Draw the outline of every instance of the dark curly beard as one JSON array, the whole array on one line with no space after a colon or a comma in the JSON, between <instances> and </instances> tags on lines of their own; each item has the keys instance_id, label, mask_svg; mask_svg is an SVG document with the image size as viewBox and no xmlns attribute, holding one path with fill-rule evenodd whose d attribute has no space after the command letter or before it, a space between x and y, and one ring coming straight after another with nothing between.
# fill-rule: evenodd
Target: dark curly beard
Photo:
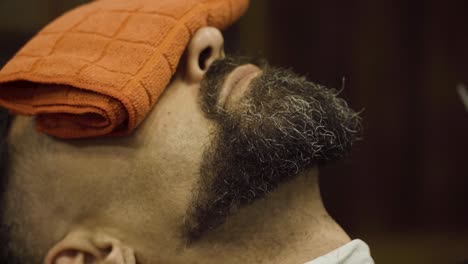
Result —
<instances>
[{"instance_id":1,"label":"dark curly beard","mask_svg":"<svg viewBox=\"0 0 468 264\"><path fill-rule=\"evenodd\" d=\"M347 106L345 101L337 97L337 91L308 81L288 70L261 65L263 73L252 81L250 90L234 108L227 110L217 105L218 95L225 78L231 71L246 62L238 59L226 58L215 62L211 65L202 83L201 98L203 109L209 118L216 120L219 125L219 132L204 154L204 160L200 170L201 178L185 229L189 241L195 241L205 232L214 229L224 223L225 219L239 208L262 198L282 183L315 166L341 158L349 152L354 142L358 140L361 128L359 115Z\"/></svg>"}]
</instances>

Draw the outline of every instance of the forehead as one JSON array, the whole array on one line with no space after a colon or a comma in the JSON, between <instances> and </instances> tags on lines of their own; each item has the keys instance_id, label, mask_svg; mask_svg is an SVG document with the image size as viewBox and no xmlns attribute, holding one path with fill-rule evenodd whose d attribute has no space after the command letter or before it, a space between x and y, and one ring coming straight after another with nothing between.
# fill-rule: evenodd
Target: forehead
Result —
<instances>
[{"instance_id":1,"label":"forehead","mask_svg":"<svg viewBox=\"0 0 468 264\"><path fill-rule=\"evenodd\" d=\"M176 80L168 88L142 124L132 135L126 137L67 140L61 140L37 132L34 127L34 118L17 115L11 123L7 140L12 149L13 165L16 171L12 176L7 195L12 202L10 206L12 212L17 212L17 207L22 208L20 214L25 219L33 223L33 237L41 237L57 241L72 224L90 219L100 226L111 226L117 230L143 238L174 237L168 230L177 230L191 203L195 187L199 178L199 165L202 161L205 147L209 145L218 126L204 116L199 101L199 85L187 84ZM22 206L18 206L17 197L21 197Z\"/></svg>"},{"instance_id":2,"label":"forehead","mask_svg":"<svg viewBox=\"0 0 468 264\"><path fill-rule=\"evenodd\" d=\"M123 139L112 138L81 140L62 140L45 135L40 133L35 130L34 118L25 116L15 116L11 122L7 140L12 156L23 160L31 160L43 166L47 160L70 157L78 158L81 156L90 160L96 159L100 156L104 158L109 155L111 155L116 158L129 156L129 150L137 147L134 140L130 137ZM80 161L76 159L76 164Z\"/></svg>"},{"instance_id":3,"label":"forehead","mask_svg":"<svg viewBox=\"0 0 468 264\"><path fill-rule=\"evenodd\" d=\"M111 183L121 180L123 176L128 174L132 165L130 149L114 139L107 141L86 140L82 141L69 141L59 140L37 132L34 128L34 119L30 117L17 116L12 120L7 140L8 144L10 171L10 191L22 193L43 201L45 206L55 207L62 206L61 202L78 201L84 197L92 197L99 202L99 196L105 188L112 188Z\"/></svg>"},{"instance_id":4,"label":"forehead","mask_svg":"<svg viewBox=\"0 0 468 264\"><path fill-rule=\"evenodd\" d=\"M112 175L115 180L130 173L150 172L151 174L166 175L177 173L181 175L195 171L202 159L204 149L210 142L217 125L203 115L199 101L199 87L185 84L179 81L174 81L163 94L153 110L138 129L131 136L121 137L104 137L91 139L61 140L39 133L34 128L34 119L30 117L18 116L12 122L8 139L9 145L11 145L17 160L16 164L21 168L41 173L53 170L52 175L61 174L62 178L73 179L72 175L79 177L86 175L99 174L101 179L106 175Z\"/></svg>"},{"instance_id":5,"label":"forehead","mask_svg":"<svg viewBox=\"0 0 468 264\"><path fill-rule=\"evenodd\" d=\"M176 181L184 184L184 188L179 186L181 190L192 185L197 179L198 167L202 160L205 147L210 144L215 127L214 123L206 118L202 112L198 99L198 87L192 87L177 82L168 88L144 122L132 135L125 137L116 137L70 140L61 140L37 132L34 128L34 119L30 117L19 116L15 117L11 124L8 139L13 154L14 166L23 177L25 182L34 185L42 184L41 189L45 192L49 189L55 188L59 191L69 190L70 194L75 193L76 197L87 194L82 190L92 190L97 188L108 189L114 187L123 191L124 186L114 186L114 184L125 183L129 189L129 183L137 186L152 185L154 192L165 192Z\"/></svg>"}]
</instances>

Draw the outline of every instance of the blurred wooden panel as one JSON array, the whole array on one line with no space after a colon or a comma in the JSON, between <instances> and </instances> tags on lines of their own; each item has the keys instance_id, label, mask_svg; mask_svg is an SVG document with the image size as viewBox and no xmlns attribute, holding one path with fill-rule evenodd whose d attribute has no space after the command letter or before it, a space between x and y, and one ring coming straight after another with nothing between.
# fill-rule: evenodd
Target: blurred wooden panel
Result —
<instances>
[{"instance_id":1,"label":"blurred wooden panel","mask_svg":"<svg viewBox=\"0 0 468 264\"><path fill-rule=\"evenodd\" d=\"M292 68L298 72L308 75L310 79L332 87L341 87L342 76L346 77L346 87L343 94L355 109L364 109L365 138L355 149L349 158L331 165L322 170L322 191L328 210L352 236L366 239L375 250L377 263L440 263L444 259L456 263L468 259L468 253L461 249L468 247L468 204L468 154L468 116L455 89L457 82L468 83L468 30L467 23L468 2L460 0L447 1L439 0L353 0L303 1L257 0L246 16L242 30L238 29L240 49L250 51L266 50L265 55L274 64ZM258 10L259 6L268 9L267 13Z\"/></svg>"}]
</instances>

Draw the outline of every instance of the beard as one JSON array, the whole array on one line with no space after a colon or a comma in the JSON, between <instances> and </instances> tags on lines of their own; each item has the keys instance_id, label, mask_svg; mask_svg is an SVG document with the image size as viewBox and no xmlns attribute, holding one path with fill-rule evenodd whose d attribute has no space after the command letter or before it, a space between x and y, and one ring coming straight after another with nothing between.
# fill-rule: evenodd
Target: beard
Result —
<instances>
[{"instance_id":1,"label":"beard","mask_svg":"<svg viewBox=\"0 0 468 264\"><path fill-rule=\"evenodd\" d=\"M336 91L314 83L285 69L271 67L264 63L254 63L262 69L262 73L251 81L249 89L235 106L227 109L218 105L218 98L226 76L236 68L250 62L237 58L226 58L214 62L209 68L201 85L200 98L204 113L219 125L219 131L204 154L204 160L200 168L200 180L193 204L189 210L185 230L187 238L191 241L199 239L203 233L216 228L223 224L228 216L234 213L238 209L264 197L284 182L289 180L315 166L341 158L349 152L354 142L358 140L361 128L359 114L349 108L344 100L339 98Z\"/></svg>"}]
</instances>

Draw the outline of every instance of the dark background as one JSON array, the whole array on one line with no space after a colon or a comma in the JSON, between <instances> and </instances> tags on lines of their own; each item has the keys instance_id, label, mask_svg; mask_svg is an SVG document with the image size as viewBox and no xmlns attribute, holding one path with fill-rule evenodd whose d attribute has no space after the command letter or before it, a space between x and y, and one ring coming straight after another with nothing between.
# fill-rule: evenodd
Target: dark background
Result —
<instances>
[{"instance_id":1,"label":"dark background","mask_svg":"<svg viewBox=\"0 0 468 264\"><path fill-rule=\"evenodd\" d=\"M349 158L331 165L322 170L321 184L324 198L329 211L353 238L360 238L368 242L377 264L412 263L462 263L468 259L468 172L468 113L456 91L457 83L468 83L468 0L349 0L345 1L331 0L314 1L252 0L251 8L241 22L226 32L227 50L240 54L265 57L273 64L290 68L324 85L340 88L345 77L345 88L342 94L354 109L363 111L365 135ZM87 0L0 0L0 65L4 64L24 42L48 22L66 10Z\"/></svg>"}]
</instances>

